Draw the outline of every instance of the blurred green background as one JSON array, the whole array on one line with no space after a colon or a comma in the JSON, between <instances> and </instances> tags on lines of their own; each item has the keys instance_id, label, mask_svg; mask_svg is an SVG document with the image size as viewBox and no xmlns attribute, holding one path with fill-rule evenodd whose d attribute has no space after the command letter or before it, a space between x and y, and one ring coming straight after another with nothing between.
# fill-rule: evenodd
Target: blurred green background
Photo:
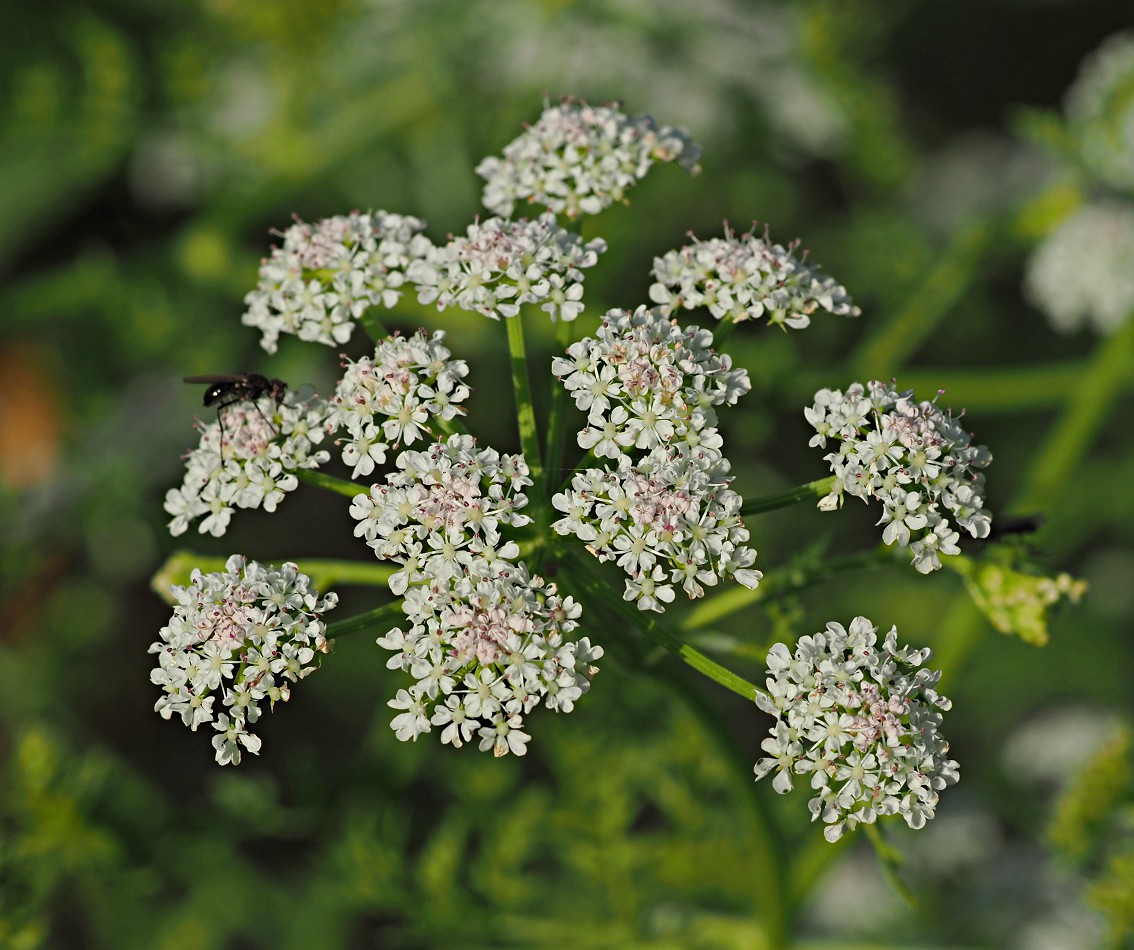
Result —
<instances>
[{"instance_id":1,"label":"blurred green background","mask_svg":"<svg viewBox=\"0 0 1134 950\"><path fill-rule=\"evenodd\" d=\"M1056 950L1127 944L1134 899L1128 747L1134 594L1132 447L1123 415L1134 407L1131 335L1057 334L1020 290L1028 254L1079 203L1115 191L1078 162L1060 113L1081 61L1109 35L1134 25L1128 0L837 0L784 3L731 0L370 0L7 4L0 13L0 906L0 947L763 947L771 907L788 908L801 946L1003 947ZM367 556L339 499L303 489L274 515L239 511L226 538L168 537L161 499L177 483L201 394L182 374L251 370L329 391L339 366L335 351L289 339L269 358L238 318L274 229L359 208L420 215L437 241L481 214L475 166L564 93L609 100L688 128L705 150L699 178L659 167L619 206L586 225L612 248L587 278L588 315L645 301L652 258L686 241L759 222L780 242L797 237L864 309L860 321L818 321L803 334L742 326L727 347L753 377L754 392L722 421L740 492L762 495L825 474L801 413L817 388L891 375L929 399L939 386L997 460L987 474L993 512L1047 516L1041 532L1020 542L1047 573L1069 570L1092 584L1085 602L1055 618L1043 649L996 632L975 612L958 577L895 568L846 576L727 619L713 635L722 660L758 680L766 645L861 613L913 643L937 646L954 708L944 725L963 775L924 832L895 828L888 839L908 857L899 874L918 904L905 903L860 837L831 847L807 821L804 789L782 800L750 777L767 722L750 705L666 662L643 672L609 661L571 717L536 716L527 759L495 761L473 749L398 743L388 727L396 679L369 634L342 639L322 670L261 725L263 755L232 770L215 766L207 737L156 717L146 648L169 615L148 579L175 549L270 560ZM512 451L503 327L461 312L432 313L412 303L383 318L391 328L442 327L471 369L470 425L485 441ZM875 543L874 514L857 504L835 517L803 507L750 521L764 571ZM1076 774L1107 739L1110 768L1087 792ZM346 588L339 615L373 606L381 594ZM1061 795L1071 845L1049 831ZM532 327L540 360L554 347ZM584 628L600 644L619 632Z\"/></svg>"}]
</instances>

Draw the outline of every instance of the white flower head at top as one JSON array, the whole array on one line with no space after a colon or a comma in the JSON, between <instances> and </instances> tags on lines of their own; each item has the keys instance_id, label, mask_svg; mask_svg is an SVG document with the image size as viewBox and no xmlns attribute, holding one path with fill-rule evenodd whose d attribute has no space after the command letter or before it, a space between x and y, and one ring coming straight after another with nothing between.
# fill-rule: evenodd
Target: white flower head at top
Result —
<instances>
[{"instance_id":1,"label":"white flower head at top","mask_svg":"<svg viewBox=\"0 0 1134 950\"><path fill-rule=\"evenodd\" d=\"M444 331L436 331L431 336L421 329L410 337L392 336L378 343L373 356L354 361L344 358L344 373L331 400L326 425L328 431L346 430L348 437L336 443L343 445L342 460L352 467L352 478L369 475L376 465L384 462L387 448L413 444L431 433L430 420L449 421L465 411L459 404L471 393L463 381L469 370L464 360L452 360L450 351L443 345Z\"/></svg>"},{"instance_id":2,"label":"white flower head at top","mask_svg":"<svg viewBox=\"0 0 1134 950\"><path fill-rule=\"evenodd\" d=\"M692 243L655 259L652 273L656 282L650 286L650 299L660 305L662 313L667 315L679 309L707 308L715 319L736 322L767 317L770 324L796 329L807 328L814 312L822 310L837 316L855 317L860 314L844 287L806 262L805 256L796 256L798 242L792 242L786 248L769 240L766 229L762 238L750 233L738 237L726 226L725 237L702 241L694 239Z\"/></svg>"},{"instance_id":3,"label":"white flower head at top","mask_svg":"<svg viewBox=\"0 0 1134 950\"><path fill-rule=\"evenodd\" d=\"M1107 185L1134 195L1134 32L1126 31L1109 37L1083 61L1079 75L1066 95L1065 106L1070 130L1079 143L1083 163Z\"/></svg>"},{"instance_id":4,"label":"white flower head at top","mask_svg":"<svg viewBox=\"0 0 1134 950\"><path fill-rule=\"evenodd\" d=\"M301 400L289 391L278 400L269 395L223 407L216 421L195 423L201 434L199 445L185 456L186 466L182 487L167 492L164 509L172 516L168 529L175 537L185 532L191 521L200 518L199 532L219 537L224 534L234 509L262 508L271 513L287 493L298 487L295 470L315 468L329 460L329 452L315 448L323 439L326 404L316 398Z\"/></svg>"},{"instance_id":5,"label":"white flower head at top","mask_svg":"<svg viewBox=\"0 0 1134 950\"><path fill-rule=\"evenodd\" d=\"M1109 335L1119 329L1134 312L1134 207L1131 203L1111 199L1085 205L1060 224L1034 251L1028 261L1024 284L1025 294L1047 317L1053 329L1070 334L1086 325L1101 335Z\"/></svg>"},{"instance_id":6,"label":"white flower head at top","mask_svg":"<svg viewBox=\"0 0 1134 950\"><path fill-rule=\"evenodd\" d=\"M523 304L538 304L553 320L573 321L583 310L583 269L594 266L607 244L600 238L584 243L579 236L559 226L550 211L533 220L493 218L471 224L465 236L452 237L447 245L435 247L409 268L408 278L416 285L419 303L436 305L438 309L455 306L496 319L516 316Z\"/></svg>"},{"instance_id":7,"label":"white flower head at top","mask_svg":"<svg viewBox=\"0 0 1134 950\"><path fill-rule=\"evenodd\" d=\"M755 588L763 574L751 568L757 553L746 545L749 535L739 514L743 498L729 488L728 461L694 456L688 449L656 448L636 463L621 455L614 469L588 469L574 476L569 490L555 494L551 503L566 516L551 525L559 535L574 534L599 561L614 561L628 576L623 599L635 602L639 610L661 612L675 597L674 585L680 585L690 599L704 595L704 586L715 586L721 578L731 577L748 588Z\"/></svg>"},{"instance_id":8,"label":"white flower head at top","mask_svg":"<svg viewBox=\"0 0 1134 950\"><path fill-rule=\"evenodd\" d=\"M207 722L218 732L212 739L218 764L239 764L243 751L258 753L262 741L247 729L260 718L265 700L271 707L290 698L291 685L314 671L320 654L330 651L322 614L336 606L337 594L329 593L321 599L294 563L270 568L236 555L229 558L223 572L205 573L194 569L188 586L172 588L176 604L173 616L148 650L158 658L150 680L164 690L154 709L165 719L178 715L193 731Z\"/></svg>"},{"instance_id":9,"label":"white flower head at top","mask_svg":"<svg viewBox=\"0 0 1134 950\"><path fill-rule=\"evenodd\" d=\"M596 214L614 202L625 201L625 192L646 174L654 163L675 161L692 174L698 172L699 149L683 129L666 126L659 127L651 116L643 114L627 115L617 103L595 107L579 99L567 99L557 105L546 107L540 118L504 149L503 157L486 157L475 170L486 181L482 202L491 212L509 218L518 202L534 203L574 220L583 214Z\"/></svg>"},{"instance_id":10,"label":"white flower head at top","mask_svg":"<svg viewBox=\"0 0 1134 950\"><path fill-rule=\"evenodd\" d=\"M658 445L683 444L691 450L719 459L721 443L714 406L732 405L752 387L744 369L733 369L730 358L712 349L712 332L695 326L683 327L656 311L641 307L632 312L616 309L609 311L595 335L571 344L566 356L553 359L552 371L574 398L578 408L588 413L587 425L578 435L579 446L594 450L595 456L615 459L634 448L649 451Z\"/></svg>"},{"instance_id":11,"label":"white flower head at top","mask_svg":"<svg viewBox=\"0 0 1134 950\"><path fill-rule=\"evenodd\" d=\"M358 521L353 534L364 539L379 558L395 560L404 567L389 580L392 592L403 595L409 585L451 580L473 569L482 573L497 558L513 559L519 551L515 541L502 541L501 527L522 527L532 520L520 511L528 502L521 489L532 483L522 456L501 455L492 448L477 450L473 437L453 434L422 451L403 451L395 461L400 471L387 475L385 482L373 485L369 492L355 496L349 513Z\"/></svg>"},{"instance_id":12,"label":"white flower head at top","mask_svg":"<svg viewBox=\"0 0 1134 950\"><path fill-rule=\"evenodd\" d=\"M815 403L803 413L817 433L810 441L811 446L826 447L828 439L836 441L836 450L825 456L836 479L832 492L819 501L820 510L833 510L841 505L845 493L882 502L883 542L909 548L916 570L926 574L941 567L940 555L959 554L957 525L975 538L988 537L992 516L984 507L984 469L992 459L986 446L974 446L957 418L933 402L915 402L912 392L898 392L886 383L872 381L865 387L855 382L844 391L824 389L816 393Z\"/></svg>"},{"instance_id":13,"label":"white flower head at top","mask_svg":"<svg viewBox=\"0 0 1134 950\"><path fill-rule=\"evenodd\" d=\"M935 690L941 673L922 667L932 651L897 647L897 628L892 628L879 646L876 627L863 617L855 617L848 627L828 622L825 632L800 638L794 652L780 642L769 651L767 691L756 694L758 707L777 718L770 737L761 744L767 756L757 761L754 771L758 780L774 770L773 788L782 795L793 788L793 775L806 776L815 796L809 803L812 820L823 819L825 839L834 842L861 823L872 824L880 816L899 814L911 828L920 829L935 813L941 790L959 780L958 763L946 757L950 748L939 732L942 715L952 704Z\"/></svg>"},{"instance_id":14,"label":"white flower head at top","mask_svg":"<svg viewBox=\"0 0 1134 950\"><path fill-rule=\"evenodd\" d=\"M308 223L299 220L280 235L284 240L261 264L257 287L246 296L243 324L261 329L263 349L275 353L281 333L295 334L301 339L335 346L349 341L358 316L373 306L393 307L400 298L410 263L424 256L433 245L420 233L426 225L417 218L379 211L365 213L355 212Z\"/></svg>"},{"instance_id":15,"label":"white flower head at top","mask_svg":"<svg viewBox=\"0 0 1134 950\"><path fill-rule=\"evenodd\" d=\"M582 607L570 597L561 598L555 585L529 573L525 565L501 559L490 563L479 561L459 575L410 588L403 605L410 629L395 628L377 641L379 645L394 652L386 666L409 672L415 681L387 704L398 711L390 726L403 742L439 727L441 742L458 747L471 741L498 757L507 754L524 755L529 738L524 717L541 704L557 712L571 712L576 700L588 690L603 650L585 637L573 642L566 637L577 627Z\"/></svg>"}]
</instances>

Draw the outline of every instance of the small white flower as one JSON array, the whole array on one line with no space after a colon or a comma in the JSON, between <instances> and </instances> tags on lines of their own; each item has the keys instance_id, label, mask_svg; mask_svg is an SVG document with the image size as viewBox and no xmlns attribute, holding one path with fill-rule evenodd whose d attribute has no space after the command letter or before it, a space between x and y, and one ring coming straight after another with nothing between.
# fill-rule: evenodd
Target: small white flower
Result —
<instances>
[{"instance_id":1,"label":"small white flower","mask_svg":"<svg viewBox=\"0 0 1134 950\"><path fill-rule=\"evenodd\" d=\"M854 317L860 314L843 287L805 262L805 256L795 257L798 241L786 247L771 243L766 232L762 239L749 233L738 237L726 226L725 237L692 243L655 260L653 270L656 281L650 288L650 299L660 305L661 313L668 315L679 309L707 308L716 319L737 322L766 316L770 324L799 329L808 327L812 313L821 309L834 315Z\"/></svg>"},{"instance_id":2,"label":"small white flower","mask_svg":"<svg viewBox=\"0 0 1134 950\"><path fill-rule=\"evenodd\" d=\"M284 241L261 263L258 286L244 298L247 309L241 321L262 331L262 347L275 353L281 333L295 333L300 339L338 346L350 340L355 320L370 306L393 307L400 298L409 265L424 256L432 245L421 233L425 224L416 218L378 211L326 218L313 225L298 221L279 235Z\"/></svg>"},{"instance_id":3,"label":"small white flower","mask_svg":"<svg viewBox=\"0 0 1134 950\"><path fill-rule=\"evenodd\" d=\"M672 584L680 583L689 597L703 596L703 585L715 585L720 578L732 576L746 586L755 587L763 575L752 567L757 553L746 545L749 535L739 516L740 497L729 488L728 463L722 459L711 463L679 449L655 450L637 463L622 455L613 469L589 469L573 476L571 489L553 496L552 505L567 516L553 523L553 531L577 536L600 561L615 560L628 575L624 599L636 602L640 610L660 611L675 598Z\"/></svg>"},{"instance_id":4,"label":"small white flower","mask_svg":"<svg viewBox=\"0 0 1134 950\"><path fill-rule=\"evenodd\" d=\"M855 382L844 392L826 389L817 392L814 405L805 411L805 416L817 433L810 443L824 448L833 439L837 448L825 456L836 479L833 491L818 502L820 510L835 510L842 502L844 493L882 502L883 542L909 548L916 570L926 574L941 567L940 555L959 554L957 526L976 538L988 537L992 515L983 507L984 469L992 459L985 446L975 446L956 418L933 402L915 402L912 392L900 393L885 383L871 382L865 387Z\"/></svg>"},{"instance_id":5,"label":"small white flower","mask_svg":"<svg viewBox=\"0 0 1134 950\"><path fill-rule=\"evenodd\" d=\"M931 651L897 647L897 630L892 628L879 648L875 627L864 617L855 617L848 628L832 621L824 632L801 638L793 654L783 643L769 650L767 691L758 694L757 705L777 718L771 735L761 746L770 755L757 761L754 770L757 780L775 769L774 789L782 794L792 789L792 775L811 774L811 787L817 794L808 804L813 819L821 818L827 824L823 836L833 842L860 823L873 823L879 815L900 814L911 828L920 828L935 813L939 791L959 780L957 763L947 758L949 747L938 732L942 712L950 709L950 702L935 691L941 673L920 667Z\"/></svg>"},{"instance_id":6,"label":"small white flower","mask_svg":"<svg viewBox=\"0 0 1134 950\"><path fill-rule=\"evenodd\" d=\"M1088 168L1108 185L1134 195L1134 98L1129 94L1134 80L1134 31L1109 36L1101 46L1084 60L1079 75L1067 94L1065 104L1070 131L1079 142L1081 155Z\"/></svg>"},{"instance_id":7,"label":"small white flower","mask_svg":"<svg viewBox=\"0 0 1134 950\"><path fill-rule=\"evenodd\" d=\"M556 586L530 574L523 563L513 564L502 559L490 564L475 558L460 573L428 578L428 596L413 596L424 587L409 588L403 608L412 625L408 633L396 628L377 641L380 645L395 652L387 666L408 671L415 681L388 704L403 711L390 724L401 740L414 739L432 725L442 726L441 742L459 746L479 736L481 749L495 754L524 754L529 737L520 718L542 702L553 711L570 712L576 700L587 691L595 671L592 662L603 654L585 638L576 644L565 639L578 625L581 609L572 598L561 599Z\"/></svg>"},{"instance_id":8,"label":"small white flower","mask_svg":"<svg viewBox=\"0 0 1134 950\"><path fill-rule=\"evenodd\" d=\"M149 652L157 655L158 666L151 672L151 681L164 689L154 708L167 720L176 713L191 730L210 721L218 733L213 740L218 764L239 764L242 749L258 754L261 740L248 732L247 725L258 720L264 699L271 705L290 698L290 685L314 671L317 654L329 651L322 614L336 605L338 596L330 592L320 600L317 593L309 589L310 579L289 562L276 569L234 555L227 560L225 572L204 574L194 569L189 586L171 589L178 606ZM226 712L213 713L218 696Z\"/></svg>"},{"instance_id":9,"label":"small white flower","mask_svg":"<svg viewBox=\"0 0 1134 950\"><path fill-rule=\"evenodd\" d=\"M341 439L343 462L352 466L352 478L371 474L376 464L383 464L388 450L424 439L432 419L451 420L465 411L460 405L470 394L469 387L462 382L469 370L464 360L452 360L450 351L443 345L444 331L437 331L430 336L420 330L410 337L393 336L377 343L373 358L364 357L356 362L343 358L344 373L331 400L325 423L326 431L346 430L347 438Z\"/></svg>"},{"instance_id":10,"label":"small white flower","mask_svg":"<svg viewBox=\"0 0 1134 950\"><path fill-rule=\"evenodd\" d=\"M412 264L407 278L417 286L419 303L436 305L439 310L455 306L496 319L515 317L523 304L539 304L554 320L573 321L582 310L582 269L594 266L607 244L599 238L584 244L579 236L559 226L550 211L533 220L493 218L469 226L466 236L452 237L447 245L432 248L424 258Z\"/></svg>"},{"instance_id":11,"label":"small white flower","mask_svg":"<svg viewBox=\"0 0 1134 950\"><path fill-rule=\"evenodd\" d=\"M221 419L208 423L197 422L201 436L199 445L185 457L186 467L182 487L167 492L164 509L173 516L168 527L174 537L186 531L193 519L201 518L199 533L223 536L235 508L259 508L273 512L285 495L299 485L294 471L315 468L329 460L329 452L316 448L324 437L323 422L328 406L316 397L302 402L290 391L279 401L266 395L253 402L233 403L223 408L223 430Z\"/></svg>"},{"instance_id":12,"label":"small white flower","mask_svg":"<svg viewBox=\"0 0 1134 950\"><path fill-rule=\"evenodd\" d=\"M721 440L716 430L715 406L735 404L751 387L746 370L733 368L729 357L714 350L712 332L695 326L682 327L655 310L641 307L632 312L616 309L609 311L594 336L578 341L567 349L567 356L553 359L552 370L575 400L576 406L588 413L586 426L579 433L577 444L601 457L616 459L633 448L648 451L658 446L684 445L701 457L719 459Z\"/></svg>"},{"instance_id":13,"label":"small white flower","mask_svg":"<svg viewBox=\"0 0 1134 950\"><path fill-rule=\"evenodd\" d=\"M583 214L596 214L612 203L625 200L625 192L657 162L676 161L689 172L696 173L699 150L682 128L658 127L653 118L645 114L625 115L616 102L605 106L592 106L579 99L566 99L559 105L546 107L539 120L505 148L502 157L485 158L475 170L486 182L482 203L497 215L511 216L517 202L535 203L573 219Z\"/></svg>"}]
</instances>

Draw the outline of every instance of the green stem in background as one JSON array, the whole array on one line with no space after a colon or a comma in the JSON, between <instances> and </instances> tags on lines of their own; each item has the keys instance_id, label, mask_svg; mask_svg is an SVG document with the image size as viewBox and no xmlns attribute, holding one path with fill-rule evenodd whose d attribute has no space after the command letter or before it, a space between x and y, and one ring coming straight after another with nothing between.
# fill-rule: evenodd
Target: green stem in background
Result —
<instances>
[{"instance_id":1,"label":"green stem in background","mask_svg":"<svg viewBox=\"0 0 1134 950\"><path fill-rule=\"evenodd\" d=\"M864 570L875 570L889 565L892 561L890 549L883 546L868 551L836 558L827 558L805 566L786 566L766 573L755 589L749 589L737 584L710 595L686 613L679 624L679 629L686 632L700 630L759 602L765 602L811 586L838 574Z\"/></svg>"},{"instance_id":2,"label":"green stem in background","mask_svg":"<svg viewBox=\"0 0 1134 950\"><path fill-rule=\"evenodd\" d=\"M431 423L440 430L440 434L431 432L431 435L440 440L443 436L457 435L455 434L466 435L470 433L463 420L463 416L459 415L451 419L447 419L434 418Z\"/></svg>"},{"instance_id":3,"label":"green stem in background","mask_svg":"<svg viewBox=\"0 0 1134 950\"><path fill-rule=\"evenodd\" d=\"M829 494L837 481L837 477L832 475L784 491L760 498L745 501L740 511L741 517L775 510L805 501L821 498Z\"/></svg>"},{"instance_id":4,"label":"green stem in background","mask_svg":"<svg viewBox=\"0 0 1134 950\"><path fill-rule=\"evenodd\" d=\"M566 491L570 486L574 475L598 465L598 458L595 454L592 448L579 460L575 467L566 472L566 476L560 485L558 491Z\"/></svg>"},{"instance_id":5,"label":"green stem in background","mask_svg":"<svg viewBox=\"0 0 1134 950\"><path fill-rule=\"evenodd\" d=\"M331 623L327 625L326 636L330 639L368 630L376 630L384 634L392 627L388 626L406 618L400 600L358 615Z\"/></svg>"},{"instance_id":6,"label":"green stem in background","mask_svg":"<svg viewBox=\"0 0 1134 950\"><path fill-rule=\"evenodd\" d=\"M1123 326L1097 349L1087 371L1069 395L1067 406L1055 427L1050 430L1015 506L1018 511L1048 510L1052 508L1095 438L1116 398L1134 379L1134 313L1130 313Z\"/></svg>"},{"instance_id":7,"label":"green stem in background","mask_svg":"<svg viewBox=\"0 0 1134 950\"><path fill-rule=\"evenodd\" d=\"M619 615L626 624L646 631L653 639L691 667L720 685L753 702L759 690L756 686L697 650L663 625L618 596L590 556L580 556L563 566L575 582L592 596L600 600L610 611Z\"/></svg>"},{"instance_id":8,"label":"green stem in background","mask_svg":"<svg viewBox=\"0 0 1134 950\"><path fill-rule=\"evenodd\" d=\"M550 406L544 456L549 490L558 477L563 464L566 438L567 392L562 383L553 375L549 374L551 383ZM571 345L573 324L560 319L556 327L556 342L558 349L564 351Z\"/></svg>"},{"instance_id":9,"label":"green stem in background","mask_svg":"<svg viewBox=\"0 0 1134 950\"><path fill-rule=\"evenodd\" d=\"M366 487L350 481L345 480L311 469L299 469L294 473L299 481L314 485L351 498L357 495L366 493Z\"/></svg>"},{"instance_id":10,"label":"green stem in background","mask_svg":"<svg viewBox=\"0 0 1134 950\"><path fill-rule=\"evenodd\" d=\"M717 326L713 330L713 348L719 351L721 346L731 334L737 325L735 321L731 320L719 321Z\"/></svg>"},{"instance_id":11,"label":"green stem in background","mask_svg":"<svg viewBox=\"0 0 1134 950\"><path fill-rule=\"evenodd\" d=\"M335 585L385 586L397 567L370 561L351 561L332 559L283 557L272 559L264 563L281 564L288 561L297 563L302 573L307 574L318 591L325 592ZM171 585L184 586L189 583L191 573L195 568L207 573L223 571L227 557L203 556L191 551L179 551L171 555L151 578L151 589L170 604L175 603L169 594Z\"/></svg>"},{"instance_id":12,"label":"green stem in background","mask_svg":"<svg viewBox=\"0 0 1134 950\"><path fill-rule=\"evenodd\" d=\"M521 448L533 483L530 495L532 515L538 525L546 524L547 498L535 413L528 373L521 313L513 317L504 319L507 334Z\"/></svg>"},{"instance_id":13,"label":"green stem in background","mask_svg":"<svg viewBox=\"0 0 1134 950\"><path fill-rule=\"evenodd\" d=\"M765 930L767 950L777 950L786 946L790 910L784 898L788 877L783 839L767 812L760 790L756 786L750 762L744 757L720 713L701 690L693 689L674 664L657 665L650 663L643 651L645 644L632 637L615 637L607 648L663 683L685 704L714 744L733 774L737 787L752 804L751 815L755 828L748 856L755 873L752 888L761 923ZM638 627L648 618L612 594L609 584L599 576L597 563L591 564L589 557L573 562L567 574L585 590L595 595L595 608L603 614L602 619L617 627L627 621ZM576 569L581 560L585 570Z\"/></svg>"},{"instance_id":14,"label":"green stem in background","mask_svg":"<svg viewBox=\"0 0 1134 950\"><path fill-rule=\"evenodd\" d=\"M747 842L746 856L754 873L750 882L755 904L765 935L764 950L776 950L788 946L787 936L792 906L784 897L789 888L786 849L783 837L768 812L762 789L756 785L751 762L744 755L718 709L708 700L703 691L689 688L689 684L679 675L679 668L667 665L648 670L685 704L713 743L733 774L737 787L751 804L750 816L756 828Z\"/></svg>"},{"instance_id":15,"label":"green stem in background","mask_svg":"<svg viewBox=\"0 0 1134 950\"><path fill-rule=\"evenodd\" d=\"M369 336L375 345L379 342L385 339L390 335L381 321L374 314L375 307L370 307L358 317L358 321Z\"/></svg>"},{"instance_id":16,"label":"green stem in background","mask_svg":"<svg viewBox=\"0 0 1134 950\"><path fill-rule=\"evenodd\" d=\"M973 281L981 258L993 235L991 227L985 223L976 223L957 231L937 264L903 307L860 345L851 360L852 376L890 379L936 328Z\"/></svg>"},{"instance_id":17,"label":"green stem in background","mask_svg":"<svg viewBox=\"0 0 1134 950\"><path fill-rule=\"evenodd\" d=\"M1042 511L1054 507L1078 467L1119 394L1128 388L1134 378L1134 313L1116 333L1100 345L1085 372L1069 394L1066 409L1041 448L1025 482L1025 486L1010 508L1019 511ZM947 678L955 678L980 642L989 623L967 594L958 594L938 626L939 632L935 650L938 664Z\"/></svg>"},{"instance_id":18,"label":"green stem in background","mask_svg":"<svg viewBox=\"0 0 1134 950\"><path fill-rule=\"evenodd\" d=\"M949 405L966 407L970 412L1033 412L1038 409L1064 407L1090 370L1089 361L1076 360L1049 364L988 366L969 369L954 367L920 367L903 370L898 380L901 389L912 389L920 396L928 397L941 388L945 390L944 402ZM812 392L836 384L829 371L800 374L800 390ZM1134 373L1122 385L1122 392L1134 391Z\"/></svg>"}]
</instances>

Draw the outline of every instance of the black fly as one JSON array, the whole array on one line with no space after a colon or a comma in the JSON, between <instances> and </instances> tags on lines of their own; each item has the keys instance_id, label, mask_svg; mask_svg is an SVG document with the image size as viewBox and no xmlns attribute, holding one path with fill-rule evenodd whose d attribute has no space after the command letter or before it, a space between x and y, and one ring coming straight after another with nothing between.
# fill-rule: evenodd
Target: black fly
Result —
<instances>
[{"instance_id":1,"label":"black fly","mask_svg":"<svg viewBox=\"0 0 1134 950\"><path fill-rule=\"evenodd\" d=\"M184 382L194 384L209 384L203 396L203 406L216 407L220 434L221 453L223 458L224 430L222 410L231 405L241 402L252 402L265 421L272 425L259 408L258 402L261 397L267 395L277 403L282 402L287 386L282 380L268 378L260 374L250 373L227 375L199 375L183 377Z\"/></svg>"}]
</instances>

